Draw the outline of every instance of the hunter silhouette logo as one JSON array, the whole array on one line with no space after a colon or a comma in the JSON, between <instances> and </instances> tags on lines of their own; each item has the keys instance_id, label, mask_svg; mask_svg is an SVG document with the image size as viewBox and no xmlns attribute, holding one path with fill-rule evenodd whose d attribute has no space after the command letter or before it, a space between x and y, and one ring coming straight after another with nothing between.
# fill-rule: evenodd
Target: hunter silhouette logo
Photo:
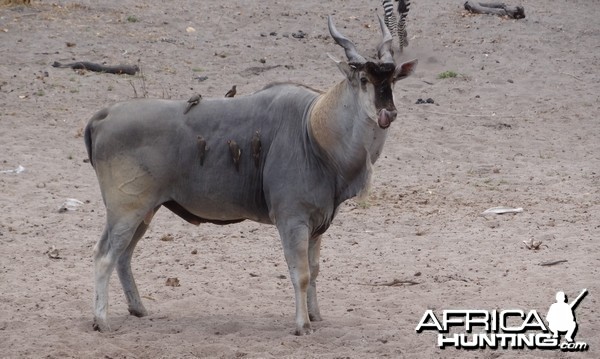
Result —
<instances>
[{"instance_id":1,"label":"hunter silhouette logo","mask_svg":"<svg viewBox=\"0 0 600 359\"><path fill-rule=\"evenodd\" d=\"M418 334L426 330L434 330L438 332L437 343L439 348L453 347L460 349L483 349L487 348L518 349L528 348L553 349L559 349L563 351L581 351L588 350L589 346L584 342L575 342L574 338L578 327L574 310L587 294L587 289L583 289L576 299L569 303L564 292L560 291L555 294L556 302L551 305L546 316L547 325L536 310L524 311L519 309L495 310L490 311L478 309L472 310L455 309L443 310L439 320L433 310L426 310L415 330ZM559 338L561 333L565 333L565 340L562 344Z\"/></svg>"},{"instance_id":2,"label":"hunter silhouette logo","mask_svg":"<svg viewBox=\"0 0 600 359\"><path fill-rule=\"evenodd\" d=\"M587 293L587 289L584 289L574 301L570 304L566 303L567 299L563 291L559 291L556 295L556 303L552 304L548 311L546 319L548 322L550 331L553 333L553 338L558 338L560 332L566 332L565 339L569 342L573 342L573 337L577 329L577 324L575 319L574 310L575 308Z\"/></svg>"}]
</instances>

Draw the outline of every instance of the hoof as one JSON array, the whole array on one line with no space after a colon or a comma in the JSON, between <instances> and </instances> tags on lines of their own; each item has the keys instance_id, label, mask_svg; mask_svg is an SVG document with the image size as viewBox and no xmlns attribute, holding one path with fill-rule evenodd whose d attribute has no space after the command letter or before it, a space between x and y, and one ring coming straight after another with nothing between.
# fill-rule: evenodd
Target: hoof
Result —
<instances>
[{"instance_id":1,"label":"hoof","mask_svg":"<svg viewBox=\"0 0 600 359\"><path fill-rule=\"evenodd\" d=\"M138 317L143 317L148 315L148 314L147 310L143 307L139 308L129 308L128 310L131 315Z\"/></svg>"},{"instance_id":2,"label":"hoof","mask_svg":"<svg viewBox=\"0 0 600 359\"><path fill-rule=\"evenodd\" d=\"M101 320L97 318L95 318L93 324L93 330L101 332L110 332L111 330L110 326L108 324L105 320Z\"/></svg>"},{"instance_id":3,"label":"hoof","mask_svg":"<svg viewBox=\"0 0 600 359\"><path fill-rule=\"evenodd\" d=\"M323 320L320 314L321 313L310 314L309 312L309 318L311 322L316 322L321 321Z\"/></svg>"},{"instance_id":4,"label":"hoof","mask_svg":"<svg viewBox=\"0 0 600 359\"><path fill-rule=\"evenodd\" d=\"M295 334L297 336L301 336L308 335L313 333L310 323L308 323L303 326L304 327L298 328L296 329Z\"/></svg>"}]
</instances>

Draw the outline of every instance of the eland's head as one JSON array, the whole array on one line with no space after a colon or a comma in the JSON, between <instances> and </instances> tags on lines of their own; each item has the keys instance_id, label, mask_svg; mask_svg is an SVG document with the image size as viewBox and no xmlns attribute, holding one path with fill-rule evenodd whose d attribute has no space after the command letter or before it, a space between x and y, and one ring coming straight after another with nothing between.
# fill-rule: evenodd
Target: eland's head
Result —
<instances>
[{"instance_id":1,"label":"eland's head","mask_svg":"<svg viewBox=\"0 0 600 359\"><path fill-rule=\"evenodd\" d=\"M413 73L417 63L416 59L396 66L391 47L393 38L383 20L379 16L379 21L383 38L377 47L377 58L368 60L359 54L353 42L344 36L336 29L331 16L328 16L328 24L330 33L337 44L344 48L348 61L336 61L338 67L346 77L356 96L358 105L367 118L377 122L378 126L383 129L388 128L397 115L392 88L396 81L403 79Z\"/></svg>"}]
</instances>

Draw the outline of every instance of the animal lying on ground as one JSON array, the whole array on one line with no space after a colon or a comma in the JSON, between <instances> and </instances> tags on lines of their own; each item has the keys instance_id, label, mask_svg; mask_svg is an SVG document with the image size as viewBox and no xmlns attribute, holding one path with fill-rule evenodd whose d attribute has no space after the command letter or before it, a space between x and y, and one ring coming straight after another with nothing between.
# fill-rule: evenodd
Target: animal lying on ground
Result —
<instances>
[{"instance_id":1,"label":"animal lying on ground","mask_svg":"<svg viewBox=\"0 0 600 359\"><path fill-rule=\"evenodd\" d=\"M297 336L312 333L311 321L321 321L316 292L321 237L330 225L341 203L355 196L367 186L373 164L380 156L390 125L397 115L392 88L395 82L410 75L416 67L416 59L396 66L391 51L391 34L380 17L379 21L383 36L376 59L366 59L358 53L353 42L340 34L329 16L328 23L331 36L345 50L347 61L336 61L345 79L324 93L300 85L288 83L272 84L253 94L234 98L203 98L190 112L183 114L188 102L176 100L142 99L118 103L97 112L85 128L85 142L90 161L96 172L107 213L106 226L94 249L95 287L94 328L101 331L111 330L107 321L109 277L116 266L131 315L146 316L131 270L132 253L158 210L164 206L192 224L209 223L225 225L247 219L277 226L295 293ZM232 159L232 142L236 155Z\"/></svg>"}]
</instances>

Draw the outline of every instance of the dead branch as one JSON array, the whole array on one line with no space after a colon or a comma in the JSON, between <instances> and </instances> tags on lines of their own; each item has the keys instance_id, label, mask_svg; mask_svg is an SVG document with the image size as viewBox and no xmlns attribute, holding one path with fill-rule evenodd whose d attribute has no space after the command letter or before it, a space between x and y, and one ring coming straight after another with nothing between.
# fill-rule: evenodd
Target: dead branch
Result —
<instances>
[{"instance_id":1,"label":"dead branch","mask_svg":"<svg viewBox=\"0 0 600 359\"><path fill-rule=\"evenodd\" d=\"M498 2L484 3L480 3L472 1L466 1L464 5L465 9L473 13L482 14L489 14L501 16L507 16L511 18L518 19L525 18L525 14L523 6L514 6L506 5L503 3Z\"/></svg>"},{"instance_id":2,"label":"dead branch","mask_svg":"<svg viewBox=\"0 0 600 359\"><path fill-rule=\"evenodd\" d=\"M141 69L136 65L124 65L108 66L100 64L85 61L77 62L66 64L62 64L55 61L51 66L58 68L64 68L79 69L97 72L102 72L114 74L123 74L134 75Z\"/></svg>"},{"instance_id":3,"label":"dead branch","mask_svg":"<svg viewBox=\"0 0 600 359\"><path fill-rule=\"evenodd\" d=\"M377 283L365 283L361 285L378 286L392 286L411 285L416 285L421 283L416 281L410 280L405 280L393 279L393 280L389 282Z\"/></svg>"},{"instance_id":4,"label":"dead branch","mask_svg":"<svg viewBox=\"0 0 600 359\"><path fill-rule=\"evenodd\" d=\"M557 260L545 262L540 263L539 265L542 266L551 266L556 265L562 263L569 262L565 259L560 259L562 260Z\"/></svg>"},{"instance_id":5,"label":"dead branch","mask_svg":"<svg viewBox=\"0 0 600 359\"><path fill-rule=\"evenodd\" d=\"M22 4L27 5L31 5L31 0L2 0L4 1L0 2L0 5L18 5Z\"/></svg>"}]
</instances>

